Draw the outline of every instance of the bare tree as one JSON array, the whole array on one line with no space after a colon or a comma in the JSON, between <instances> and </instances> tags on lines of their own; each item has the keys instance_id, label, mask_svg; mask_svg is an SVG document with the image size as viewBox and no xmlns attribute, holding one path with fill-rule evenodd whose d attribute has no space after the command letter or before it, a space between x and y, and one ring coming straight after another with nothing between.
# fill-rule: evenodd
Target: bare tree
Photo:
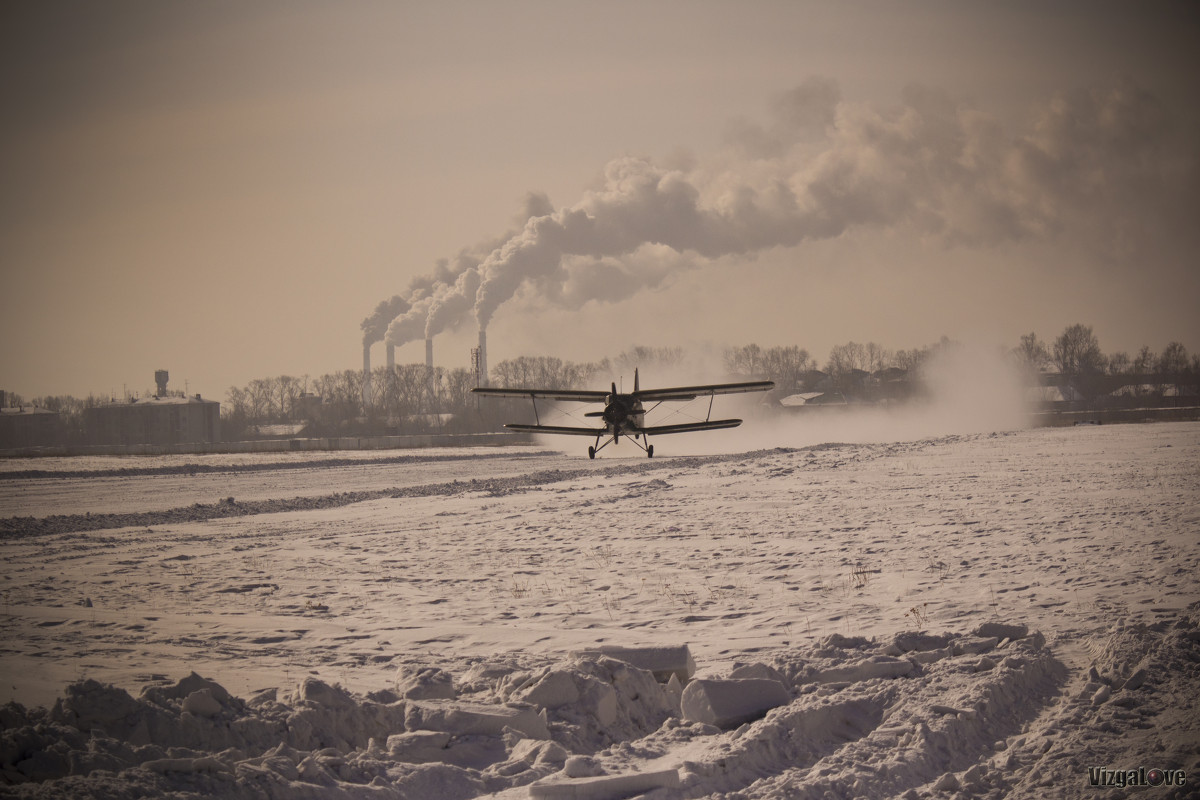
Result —
<instances>
[{"instance_id":1,"label":"bare tree","mask_svg":"<svg viewBox=\"0 0 1200 800\"><path fill-rule=\"evenodd\" d=\"M614 360L615 365L621 374L630 373L640 367L667 368L675 366L682 362L684 355L682 348L676 347L659 347L635 346L617 356Z\"/></svg>"},{"instance_id":2,"label":"bare tree","mask_svg":"<svg viewBox=\"0 0 1200 800\"><path fill-rule=\"evenodd\" d=\"M1114 376L1129 375L1132 365L1132 361L1128 354L1123 351L1118 351L1109 355L1107 361L1107 373Z\"/></svg>"},{"instance_id":3,"label":"bare tree","mask_svg":"<svg viewBox=\"0 0 1200 800\"><path fill-rule=\"evenodd\" d=\"M865 359L866 365L865 369L873 373L877 372L890 366L893 361L893 353L875 342L869 342L865 347Z\"/></svg>"},{"instance_id":4,"label":"bare tree","mask_svg":"<svg viewBox=\"0 0 1200 800\"><path fill-rule=\"evenodd\" d=\"M1087 371L1098 372L1103 368L1103 356L1097 339L1090 326L1076 324L1067 328L1055 341L1053 351L1053 358L1061 373L1069 376L1078 375Z\"/></svg>"},{"instance_id":5,"label":"bare tree","mask_svg":"<svg viewBox=\"0 0 1200 800\"><path fill-rule=\"evenodd\" d=\"M754 343L740 347L727 349L724 354L725 369L731 374L746 376L753 376L761 374L762 368L762 349Z\"/></svg>"},{"instance_id":6,"label":"bare tree","mask_svg":"<svg viewBox=\"0 0 1200 800\"><path fill-rule=\"evenodd\" d=\"M594 365L577 365L555 357L542 356L534 357L522 356L515 359L510 359L497 363L492 370L496 385L507 388L532 386L549 389L564 389L579 388L580 383L591 377L595 370Z\"/></svg>"},{"instance_id":7,"label":"bare tree","mask_svg":"<svg viewBox=\"0 0 1200 800\"><path fill-rule=\"evenodd\" d=\"M1155 355L1148 346L1143 345L1136 356L1133 361L1133 372L1139 375L1146 376L1150 375L1156 371L1157 365L1157 359Z\"/></svg>"},{"instance_id":8,"label":"bare tree","mask_svg":"<svg viewBox=\"0 0 1200 800\"><path fill-rule=\"evenodd\" d=\"M337 408L336 419L340 420L349 421L355 418L360 407L363 377L361 370L348 369L329 375L332 392Z\"/></svg>"},{"instance_id":9,"label":"bare tree","mask_svg":"<svg viewBox=\"0 0 1200 800\"><path fill-rule=\"evenodd\" d=\"M1097 339L1090 326L1075 324L1067 328L1054 342L1053 351L1054 360L1067 384L1072 387L1085 398L1092 399L1099 393L1100 385L1097 378L1104 373L1105 361Z\"/></svg>"},{"instance_id":10,"label":"bare tree","mask_svg":"<svg viewBox=\"0 0 1200 800\"><path fill-rule=\"evenodd\" d=\"M471 370L460 368L445 371L442 376L442 395L444 399L444 407L447 412L459 415L466 414L472 407L471 389L475 386L474 374Z\"/></svg>"},{"instance_id":11,"label":"bare tree","mask_svg":"<svg viewBox=\"0 0 1200 800\"><path fill-rule=\"evenodd\" d=\"M270 421L273 414L273 389L270 379L260 379L253 379L247 386L249 402L249 418L253 424L262 424Z\"/></svg>"},{"instance_id":12,"label":"bare tree","mask_svg":"<svg viewBox=\"0 0 1200 800\"><path fill-rule=\"evenodd\" d=\"M790 392L795 390L805 373L815 368L816 362L805 349L795 346L773 347L763 352L761 361L762 365L761 376L772 381L785 392Z\"/></svg>"},{"instance_id":13,"label":"bare tree","mask_svg":"<svg viewBox=\"0 0 1200 800\"><path fill-rule=\"evenodd\" d=\"M829 359L825 369L836 381L854 370L864 370L867 365L867 349L862 345L853 341L840 345L836 345L831 349Z\"/></svg>"},{"instance_id":14,"label":"bare tree","mask_svg":"<svg viewBox=\"0 0 1200 800\"><path fill-rule=\"evenodd\" d=\"M1041 372L1051 365L1052 359L1049 351L1045 343L1039 339L1035 332L1031 332L1022 336L1019 344L1012 352L1019 365L1032 374L1036 374Z\"/></svg>"},{"instance_id":15,"label":"bare tree","mask_svg":"<svg viewBox=\"0 0 1200 800\"><path fill-rule=\"evenodd\" d=\"M281 420L292 420L296 399L302 391L303 384L299 379L288 375L283 375L273 380L277 401L278 415Z\"/></svg>"},{"instance_id":16,"label":"bare tree","mask_svg":"<svg viewBox=\"0 0 1200 800\"><path fill-rule=\"evenodd\" d=\"M1160 392L1165 394L1169 387L1175 387L1177 397L1180 386L1187 382L1189 367L1188 355L1185 347L1180 342L1171 342L1165 348L1157 360L1156 369L1156 382Z\"/></svg>"},{"instance_id":17,"label":"bare tree","mask_svg":"<svg viewBox=\"0 0 1200 800\"><path fill-rule=\"evenodd\" d=\"M913 348L909 350L900 350L896 352L893 358L895 365L911 374L915 374L929 357L929 348Z\"/></svg>"},{"instance_id":18,"label":"bare tree","mask_svg":"<svg viewBox=\"0 0 1200 800\"><path fill-rule=\"evenodd\" d=\"M861 397L866 389L867 369L870 365L868 348L861 344L852 341L842 345L832 347L825 371L829 374L832 384L848 396Z\"/></svg>"},{"instance_id":19,"label":"bare tree","mask_svg":"<svg viewBox=\"0 0 1200 800\"><path fill-rule=\"evenodd\" d=\"M1183 379L1180 381L1180 385L1190 393L1194 401L1195 396L1200 393L1200 354L1194 354L1191 358L1189 368Z\"/></svg>"},{"instance_id":20,"label":"bare tree","mask_svg":"<svg viewBox=\"0 0 1200 800\"><path fill-rule=\"evenodd\" d=\"M222 410L224 414L234 415L238 415L246 419L249 415L249 398L246 390L232 385L227 392L225 405Z\"/></svg>"},{"instance_id":21,"label":"bare tree","mask_svg":"<svg viewBox=\"0 0 1200 800\"><path fill-rule=\"evenodd\" d=\"M395 365L397 403L397 412L405 417L430 413L430 378L425 363Z\"/></svg>"},{"instance_id":22,"label":"bare tree","mask_svg":"<svg viewBox=\"0 0 1200 800\"><path fill-rule=\"evenodd\" d=\"M1178 382L1174 380L1188 370L1189 362L1187 351L1183 344L1173 341L1166 346L1159 358L1157 371L1171 382Z\"/></svg>"}]
</instances>

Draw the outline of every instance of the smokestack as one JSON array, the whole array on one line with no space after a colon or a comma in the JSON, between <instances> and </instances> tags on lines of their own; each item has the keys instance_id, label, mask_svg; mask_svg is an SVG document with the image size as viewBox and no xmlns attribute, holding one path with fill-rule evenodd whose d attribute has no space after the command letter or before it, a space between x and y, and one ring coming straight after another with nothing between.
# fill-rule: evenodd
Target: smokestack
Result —
<instances>
[{"instance_id":1,"label":"smokestack","mask_svg":"<svg viewBox=\"0 0 1200 800\"><path fill-rule=\"evenodd\" d=\"M486 347L486 329L481 327L479 333L479 347L478 382L480 386L488 386L488 373Z\"/></svg>"},{"instance_id":2,"label":"smokestack","mask_svg":"<svg viewBox=\"0 0 1200 800\"><path fill-rule=\"evenodd\" d=\"M363 352L363 368L362 399L363 413L366 414L369 408L371 392L371 374L370 351L370 344L364 341Z\"/></svg>"},{"instance_id":3,"label":"smokestack","mask_svg":"<svg viewBox=\"0 0 1200 800\"><path fill-rule=\"evenodd\" d=\"M428 337L425 339L426 363L426 367L432 370L434 365L433 356L433 341L432 337Z\"/></svg>"},{"instance_id":4,"label":"smokestack","mask_svg":"<svg viewBox=\"0 0 1200 800\"><path fill-rule=\"evenodd\" d=\"M390 342L386 344L386 362L389 373L390 372L394 371L395 363L395 345Z\"/></svg>"}]
</instances>

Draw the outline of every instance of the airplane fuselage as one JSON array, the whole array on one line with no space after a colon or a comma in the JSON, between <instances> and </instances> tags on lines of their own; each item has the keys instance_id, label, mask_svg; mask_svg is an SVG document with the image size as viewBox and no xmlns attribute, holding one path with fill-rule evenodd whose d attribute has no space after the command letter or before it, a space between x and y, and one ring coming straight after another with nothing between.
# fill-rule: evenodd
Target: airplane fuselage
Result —
<instances>
[{"instance_id":1,"label":"airplane fuselage","mask_svg":"<svg viewBox=\"0 0 1200 800\"><path fill-rule=\"evenodd\" d=\"M606 403L602 417L615 439L621 434L638 434L644 426L645 411L642 402L631 394L609 394L606 398Z\"/></svg>"}]
</instances>

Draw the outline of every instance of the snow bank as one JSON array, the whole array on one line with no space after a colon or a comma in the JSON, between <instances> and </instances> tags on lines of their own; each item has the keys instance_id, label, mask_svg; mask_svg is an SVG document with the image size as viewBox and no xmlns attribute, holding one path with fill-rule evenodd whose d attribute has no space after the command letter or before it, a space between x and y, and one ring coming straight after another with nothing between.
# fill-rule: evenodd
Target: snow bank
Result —
<instances>
[{"instance_id":1,"label":"snow bank","mask_svg":"<svg viewBox=\"0 0 1200 800\"><path fill-rule=\"evenodd\" d=\"M1094 666L1075 682L1040 634L1012 625L1001 631L1021 637L980 637L998 629L985 626L963 635L904 632L884 641L833 635L807 648L781 649L762 662L737 666L728 677L695 678L683 688L683 716L673 709L669 685L680 683L674 671L664 684L651 672L603 655L575 655L537 667L500 662L403 669L397 685L460 686L455 698L411 699L385 689L365 698L309 677L290 691L265 690L244 701L195 672L172 684L147 685L138 697L89 679L73 684L51 709L28 710L13 702L0 709L0 793L14 797L129 797L186 793L232 797L524 797L617 798L648 791L657 799L731 793L760 798L927 797L958 790L971 796L1034 797L1062 784L1063 770L1074 771L1083 787L1089 763L1122 764L1136 758L1167 770L1200 768L1194 730L1200 695L1180 691L1177 676L1200 662L1200 607L1173 624L1119 625L1088 645ZM1132 724L1157 731L1128 753L1119 739L1096 741L1096 732ZM1056 773L1042 766L1056 756Z\"/></svg>"},{"instance_id":2,"label":"snow bank","mask_svg":"<svg viewBox=\"0 0 1200 800\"><path fill-rule=\"evenodd\" d=\"M476 663L456 681L448 666L401 669L396 689L423 695L430 686L455 697L414 699L386 689L364 698L310 677L290 691L265 690L244 701L214 681L192 673L175 684L146 686L138 697L89 679L72 685L52 709L30 711L11 703L0 711L3 777L15 797L96 796L193 791L237 797L340 797L381 792L388 797L471 797L526 788L533 797L620 797L650 789L694 795L772 785L770 796L895 793L935 781L948 771L967 769L1036 713L1064 679L1064 671L1036 634L1004 643L971 635L920 638L905 633L889 643L830 636L814 647L781 651L768 661L739 666L735 677L691 679L682 690L682 718L674 706L669 685L681 683L673 668L664 684L651 671L602 654L576 654L533 670ZM887 654L903 643L946 652L930 663ZM1116 656L1131 651L1122 638L1105 651L1114 676L1130 665ZM993 661L988 670L978 667L984 653ZM837 767L813 770L818 762Z\"/></svg>"},{"instance_id":3,"label":"snow bank","mask_svg":"<svg viewBox=\"0 0 1200 800\"><path fill-rule=\"evenodd\" d=\"M1188 779L1146 795L1186 797L1200 774L1200 540L1196 536L1200 424L1048 430L894 445L835 445L698 459L631 459L537 472L504 460L454 462L455 476L364 471L362 491L393 485L405 491L355 505L282 501L261 472L214 494L178 475L179 505L237 495L214 519L77 534L86 516L1 538L5 557L3 633L7 697L47 707L0 706L0 797L443 797L616 796L640 790L655 800L721 795L778 800L797 797L998 798L1132 796L1132 790L1090 785L1090 776L1153 767ZM684 693L707 685L729 687L722 699L749 719L684 716ZM69 479L29 490L35 505L50 506L75 486L82 504L124 478ZM778 705L754 708L760 681L775 685ZM251 488L278 514L250 513Z\"/></svg>"},{"instance_id":4,"label":"snow bank","mask_svg":"<svg viewBox=\"0 0 1200 800\"><path fill-rule=\"evenodd\" d=\"M681 701L682 716L685 721L705 723L722 728L732 727L759 717L771 709L789 703L792 697L782 683L770 679L745 678L722 680L698 680L690 682L682 692Z\"/></svg>"}]
</instances>

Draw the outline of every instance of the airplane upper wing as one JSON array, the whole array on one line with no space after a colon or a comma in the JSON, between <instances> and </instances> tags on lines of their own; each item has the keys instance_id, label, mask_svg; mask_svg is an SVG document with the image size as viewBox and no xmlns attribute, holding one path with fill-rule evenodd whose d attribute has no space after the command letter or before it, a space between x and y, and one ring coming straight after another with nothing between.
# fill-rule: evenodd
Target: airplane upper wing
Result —
<instances>
[{"instance_id":1,"label":"airplane upper wing","mask_svg":"<svg viewBox=\"0 0 1200 800\"><path fill-rule=\"evenodd\" d=\"M508 397L538 399L547 399L559 401L591 402L605 402L609 393L605 391L587 390L543 390L539 389L478 387L471 389L473 393L496 397Z\"/></svg>"},{"instance_id":2,"label":"airplane upper wing","mask_svg":"<svg viewBox=\"0 0 1200 800\"><path fill-rule=\"evenodd\" d=\"M747 382L678 387L637 391L633 394L640 400L647 401L687 401L702 396L763 391L768 391L774 388L774 383L770 381Z\"/></svg>"},{"instance_id":3,"label":"airplane upper wing","mask_svg":"<svg viewBox=\"0 0 1200 800\"><path fill-rule=\"evenodd\" d=\"M589 436L596 437L607 433L607 428L598 428L555 426L512 423L507 423L504 427L514 430L526 432Z\"/></svg>"}]
</instances>

